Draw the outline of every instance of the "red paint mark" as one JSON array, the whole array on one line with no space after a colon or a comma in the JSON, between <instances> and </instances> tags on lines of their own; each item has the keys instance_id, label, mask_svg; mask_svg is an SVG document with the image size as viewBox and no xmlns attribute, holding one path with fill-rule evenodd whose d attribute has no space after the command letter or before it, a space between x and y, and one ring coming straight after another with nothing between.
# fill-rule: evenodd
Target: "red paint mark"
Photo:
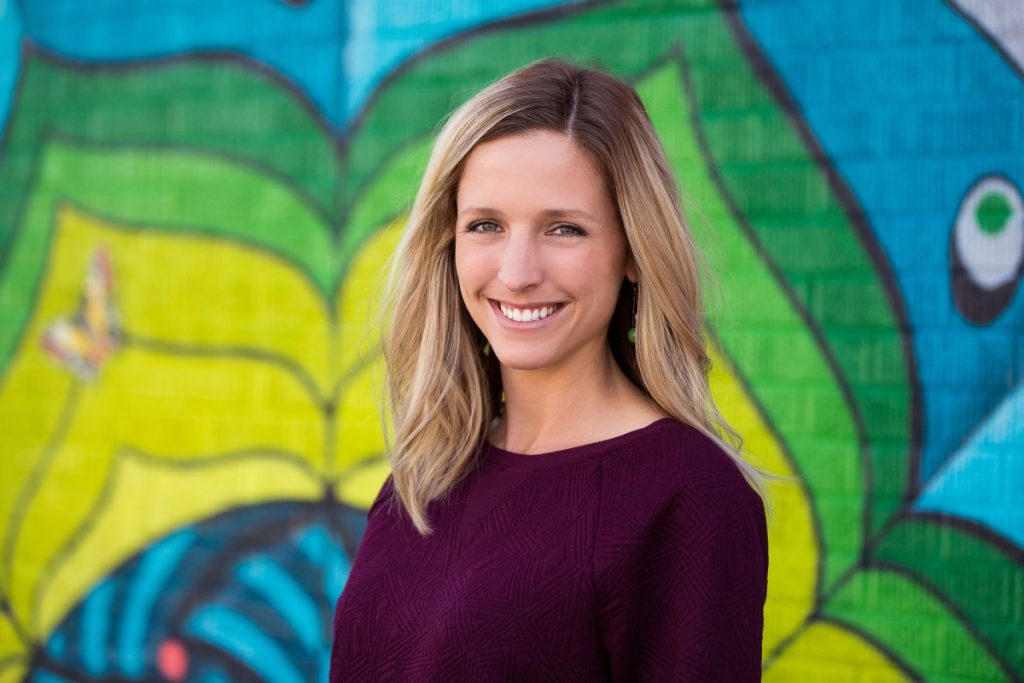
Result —
<instances>
[{"instance_id":1,"label":"red paint mark","mask_svg":"<svg viewBox=\"0 0 1024 683\"><path fill-rule=\"evenodd\" d=\"M159 670L165 678L171 681L182 681L188 672L188 654L183 644L175 639L168 639L161 643L157 651L157 665Z\"/></svg>"}]
</instances>

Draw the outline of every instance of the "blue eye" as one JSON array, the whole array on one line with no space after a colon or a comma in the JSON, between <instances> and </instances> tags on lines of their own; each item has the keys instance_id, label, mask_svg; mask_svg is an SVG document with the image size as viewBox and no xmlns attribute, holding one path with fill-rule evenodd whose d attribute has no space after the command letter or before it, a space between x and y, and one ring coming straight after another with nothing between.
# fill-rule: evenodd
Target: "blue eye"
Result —
<instances>
[{"instance_id":1,"label":"blue eye","mask_svg":"<svg viewBox=\"0 0 1024 683\"><path fill-rule=\"evenodd\" d=\"M556 235L562 237L578 236L586 234L583 230L576 226L567 224L557 226L554 230Z\"/></svg>"}]
</instances>

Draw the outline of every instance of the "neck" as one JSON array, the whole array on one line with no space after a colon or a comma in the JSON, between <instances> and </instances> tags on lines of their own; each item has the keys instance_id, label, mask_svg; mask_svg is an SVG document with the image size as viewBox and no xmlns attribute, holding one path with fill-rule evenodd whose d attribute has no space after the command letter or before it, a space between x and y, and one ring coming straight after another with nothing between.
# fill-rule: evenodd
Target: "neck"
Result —
<instances>
[{"instance_id":1,"label":"neck","mask_svg":"<svg viewBox=\"0 0 1024 683\"><path fill-rule=\"evenodd\" d=\"M652 403L627 377L615 361L610 349L605 345L586 357L580 353L564 366L539 370L518 370L501 367L501 375L505 398L504 411L490 437L491 442L503 449L524 454L548 452L614 436L636 423L638 407L649 411Z\"/></svg>"}]
</instances>

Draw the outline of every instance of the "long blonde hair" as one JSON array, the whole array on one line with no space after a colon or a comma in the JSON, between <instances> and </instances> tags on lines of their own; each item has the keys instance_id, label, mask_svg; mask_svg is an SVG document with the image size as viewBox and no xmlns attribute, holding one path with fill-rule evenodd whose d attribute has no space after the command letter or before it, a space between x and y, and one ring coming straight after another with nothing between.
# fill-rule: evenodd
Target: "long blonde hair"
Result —
<instances>
[{"instance_id":1,"label":"long blonde hair","mask_svg":"<svg viewBox=\"0 0 1024 683\"><path fill-rule=\"evenodd\" d=\"M426 514L428 502L445 496L468 472L500 406L501 382L497 358L480 352L486 341L462 304L454 264L456 192L464 162L476 145L499 137L535 130L548 130L565 134L597 161L616 205L639 276L636 344L627 341L627 332L632 323L632 287L624 281L607 336L614 357L628 377L672 417L694 427L716 442L735 462L749 483L767 504L763 478L778 478L751 465L738 454L743 440L725 421L712 400L707 377L711 366L705 343L699 276L700 256L683 219L676 179L641 100L631 86L597 68L581 67L559 59L543 59L518 69L476 94L449 116L437 138L399 246L393 256L384 309L390 318L383 331L388 401L394 440L388 447L394 490L421 536L433 533Z\"/></svg>"}]
</instances>

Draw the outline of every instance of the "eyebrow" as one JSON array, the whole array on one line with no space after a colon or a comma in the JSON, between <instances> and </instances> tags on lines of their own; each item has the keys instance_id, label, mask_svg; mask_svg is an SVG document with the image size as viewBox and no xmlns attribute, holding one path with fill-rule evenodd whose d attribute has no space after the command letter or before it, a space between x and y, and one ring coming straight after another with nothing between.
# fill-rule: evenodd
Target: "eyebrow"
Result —
<instances>
[{"instance_id":1,"label":"eyebrow","mask_svg":"<svg viewBox=\"0 0 1024 683\"><path fill-rule=\"evenodd\" d=\"M548 209L541 212L541 217L552 219L576 217L581 217L592 221L597 222L597 218L586 212L580 209ZM468 207L457 214L460 216L473 213L480 213L487 214L502 215L502 212L498 209L487 207Z\"/></svg>"}]
</instances>

